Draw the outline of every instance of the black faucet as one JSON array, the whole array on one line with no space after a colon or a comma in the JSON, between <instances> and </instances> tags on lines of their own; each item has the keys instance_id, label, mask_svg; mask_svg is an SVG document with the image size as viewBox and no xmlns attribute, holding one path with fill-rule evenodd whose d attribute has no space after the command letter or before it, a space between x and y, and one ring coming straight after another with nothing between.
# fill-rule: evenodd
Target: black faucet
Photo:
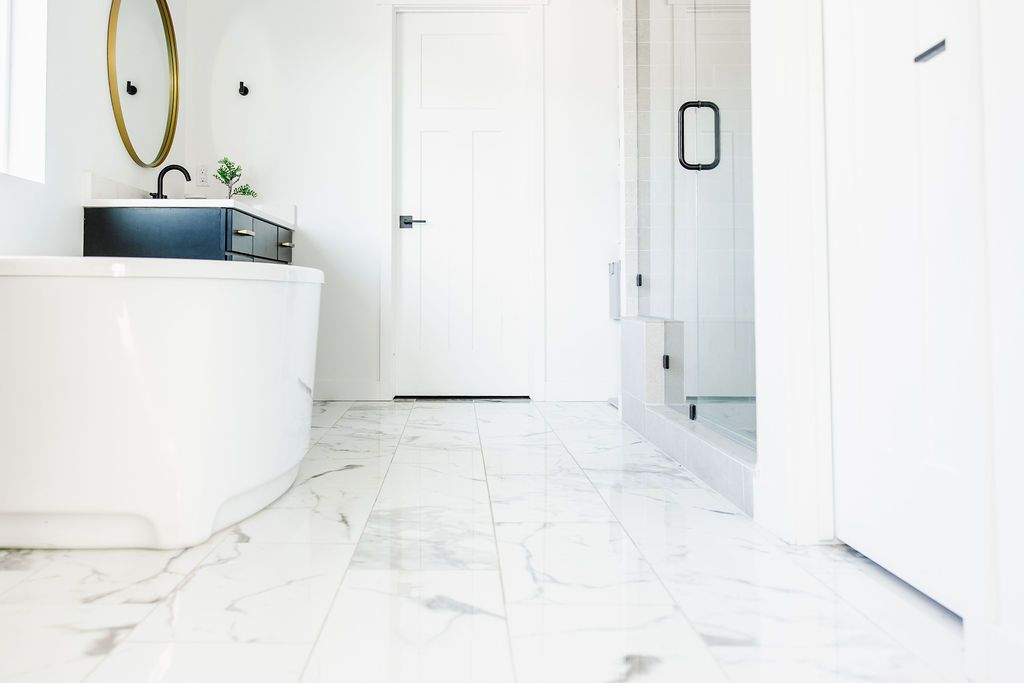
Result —
<instances>
[{"instance_id":1,"label":"black faucet","mask_svg":"<svg viewBox=\"0 0 1024 683\"><path fill-rule=\"evenodd\" d=\"M179 171L183 174L186 181L191 182L191 177L188 171L183 166L175 164L171 164L161 170L158 177L158 185L156 193L150 193L150 196L155 199L167 199L167 196L163 192L163 188L164 178L167 173L171 171Z\"/></svg>"}]
</instances>

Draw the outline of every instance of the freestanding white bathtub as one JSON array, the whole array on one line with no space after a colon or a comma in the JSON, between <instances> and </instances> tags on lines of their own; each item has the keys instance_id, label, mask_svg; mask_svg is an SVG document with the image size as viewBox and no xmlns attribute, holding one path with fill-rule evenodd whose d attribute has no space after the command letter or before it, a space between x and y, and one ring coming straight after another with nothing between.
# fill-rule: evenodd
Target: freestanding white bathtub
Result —
<instances>
[{"instance_id":1,"label":"freestanding white bathtub","mask_svg":"<svg viewBox=\"0 0 1024 683\"><path fill-rule=\"evenodd\" d=\"M0 257L0 547L50 548L181 547L193 545L269 504L292 484L308 444L322 272L284 265L160 259Z\"/></svg>"}]
</instances>

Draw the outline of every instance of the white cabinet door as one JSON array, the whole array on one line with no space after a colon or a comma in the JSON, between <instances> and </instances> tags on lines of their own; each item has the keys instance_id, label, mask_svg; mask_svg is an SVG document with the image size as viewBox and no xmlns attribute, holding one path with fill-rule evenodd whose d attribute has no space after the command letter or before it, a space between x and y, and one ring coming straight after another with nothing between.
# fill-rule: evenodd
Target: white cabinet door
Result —
<instances>
[{"instance_id":1,"label":"white cabinet door","mask_svg":"<svg viewBox=\"0 0 1024 683\"><path fill-rule=\"evenodd\" d=\"M533 58L525 12L430 11L399 13L396 61L398 178L396 212L425 222L395 229L397 288L396 394L421 396L485 395L526 396L529 390L528 317L530 206L530 151L533 147L531 86Z\"/></svg>"},{"instance_id":2,"label":"white cabinet door","mask_svg":"<svg viewBox=\"0 0 1024 683\"><path fill-rule=\"evenodd\" d=\"M965 603L972 462L986 445L987 362L985 241L981 199L981 119L976 31L971 0L825 0L825 19L833 412L837 537L953 610L960 611ZM915 55L945 38L947 48L928 61L914 62Z\"/></svg>"}]
</instances>

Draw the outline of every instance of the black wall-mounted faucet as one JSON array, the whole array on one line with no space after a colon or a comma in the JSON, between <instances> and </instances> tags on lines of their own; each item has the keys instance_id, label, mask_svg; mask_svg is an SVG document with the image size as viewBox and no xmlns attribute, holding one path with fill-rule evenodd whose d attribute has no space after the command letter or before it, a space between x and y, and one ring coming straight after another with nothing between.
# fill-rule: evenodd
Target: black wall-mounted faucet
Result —
<instances>
[{"instance_id":1,"label":"black wall-mounted faucet","mask_svg":"<svg viewBox=\"0 0 1024 683\"><path fill-rule=\"evenodd\" d=\"M165 175L171 171L180 171L187 182L191 182L191 177L188 171L183 166L175 164L167 166L160 171L158 178L158 185L156 193L150 193L150 196L155 199L167 199L167 196L163 192L163 187Z\"/></svg>"}]
</instances>

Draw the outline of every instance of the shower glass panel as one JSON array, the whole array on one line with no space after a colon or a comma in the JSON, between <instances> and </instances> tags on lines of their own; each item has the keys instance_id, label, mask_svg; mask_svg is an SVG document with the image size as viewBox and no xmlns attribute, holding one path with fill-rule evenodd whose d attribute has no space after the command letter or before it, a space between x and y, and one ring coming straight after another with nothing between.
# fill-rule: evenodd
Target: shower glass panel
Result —
<instances>
[{"instance_id":1,"label":"shower glass panel","mask_svg":"<svg viewBox=\"0 0 1024 683\"><path fill-rule=\"evenodd\" d=\"M637 272L644 277L638 291L638 314L665 319L665 348L671 362L665 378L666 404L750 447L755 446L754 326L749 0L637 0L636 76L637 80Z\"/></svg>"},{"instance_id":2,"label":"shower glass panel","mask_svg":"<svg viewBox=\"0 0 1024 683\"><path fill-rule=\"evenodd\" d=\"M701 160L713 157L717 137L720 162L713 170L696 172L696 192L699 391L696 399L698 419L707 423L752 446L756 439L754 370L754 299L749 2L744 5L698 0L694 20L697 89L700 99L714 102L721 112L718 136L706 117L697 120L697 148Z\"/></svg>"}]
</instances>

